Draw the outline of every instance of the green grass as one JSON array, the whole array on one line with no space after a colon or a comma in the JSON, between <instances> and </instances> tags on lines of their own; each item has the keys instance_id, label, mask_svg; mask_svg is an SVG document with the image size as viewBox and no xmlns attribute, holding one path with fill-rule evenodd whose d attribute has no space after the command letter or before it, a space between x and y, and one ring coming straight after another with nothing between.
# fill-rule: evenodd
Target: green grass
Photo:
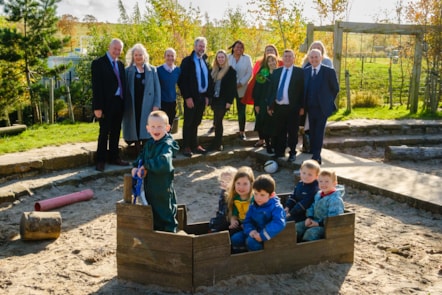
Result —
<instances>
[{"instance_id":1,"label":"green grass","mask_svg":"<svg viewBox=\"0 0 442 295\"><path fill-rule=\"evenodd\" d=\"M0 137L0 155L13 152L25 151L30 149L39 148L46 146L55 146L77 142L85 142L96 141L98 137L98 132L99 128L98 123L77 123L73 124L56 124L50 125L46 124L30 126L27 130L20 134L11 136L4 136Z\"/></svg>"}]
</instances>

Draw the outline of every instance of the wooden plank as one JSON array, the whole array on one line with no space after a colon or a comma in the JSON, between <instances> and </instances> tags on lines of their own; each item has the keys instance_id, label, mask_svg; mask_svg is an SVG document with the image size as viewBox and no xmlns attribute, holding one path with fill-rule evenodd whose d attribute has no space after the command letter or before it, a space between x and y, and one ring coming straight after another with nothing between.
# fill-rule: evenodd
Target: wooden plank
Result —
<instances>
[{"instance_id":1,"label":"wooden plank","mask_svg":"<svg viewBox=\"0 0 442 295\"><path fill-rule=\"evenodd\" d=\"M296 243L296 231L295 224L292 220L291 222L287 222L286 226L282 232L272 239L268 241L264 242L264 249L266 250L270 250L279 248L292 247L297 244Z\"/></svg>"},{"instance_id":2,"label":"wooden plank","mask_svg":"<svg viewBox=\"0 0 442 295\"><path fill-rule=\"evenodd\" d=\"M129 204L132 203L132 187L133 179L131 174L124 174L123 194L123 198L124 202Z\"/></svg>"},{"instance_id":3,"label":"wooden plank","mask_svg":"<svg viewBox=\"0 0 442 295\"><path fill-rule=\"evenodd\" d=\"M121 203L117 203L116 206L116 211L117 215L128 216L138 217L151 218L152 220L152 211L150 206L144 206L132 204Z\"/></svg>"},{"instance_id":4,"label":"wooden plank","mask_svg":"<svg viewBox=\"0 0 442 295\"><path fill-rule=\"evenodd\" d=\"M165 273L176 274L192 273L193 262L191 253L172 253L168 251L155 250L142 252L138 252L133 249L126 248L122 249L120 248L118 252L117 261L117 265L136 264L152 271L156 271Z\"/></svg>"},{"instance_id":5,"label":"wooden plank","mask_svg":"<svg viewBox=\"0 0 442 295\"><path fill-rule=\"evenodd\" d=\"M119 228L127 230L136 229L140 229L148 231L153 231L153 220L150 218L145 218L133 216L125 216L117 215L117 228Z\"/></svg>"},{"instance_id":6,"label":"wooden plank","mask_svg":"<svg viewBox=\"0 0 442 295\"><path fill-rule=\"evenodd\" d=\"M325 239L332 239L336 237L347 236L354 236L355 220L355 213L345 213L338 216L330 217L326 219L324 227L325 231Z\"/></svg>"},{"instance_id":7,"label":"wooden plank","mask_svg":"<svg viewBox=\"0 0 442 295\"><path fill-rule=\"evenodd\" d=\"M183 291L187 291L191 292L193 290L193 286L191 273L184 273L180 274L172 275L168 272L151 271L147 269L142 265L132 264L126 264L118 265L118 271L117 273L119 278L128 280L143 284L153 284L162 286L175 288Z\"/></svg>"},{"instance_id":8,"label":"wooden plank","mask_svg":"<svg viewBox=\"0 0 442 295\"><path fill-rule=\"evenodd\" d=\"M181 253L192 253L192 249L193 237L188 235L183 235L171 233L164 232L148 231L137 229L129 230L117 228L117 246L128 247L128 248L133 247L133 244L139 243L147 246L149 250L157 250L174 252Z\"/></svg>"},{"instance_id":9,"label":"wooden plank","mask_svg":"<svg viewBox=\"0 0 442 295\"><path fill-rule=\"evenodd\" d=\"M200 222L198 223L193 223L185 226L184 229L186 233L191 234L199 235L206 234L210 231L209 230L208 222Z\"/></svg>"},{"instance_id":10,"label":"wooden plank","mask_svg":"<svg viewBox=\"0 0 442 295\"><path fill-rule=\"evenodd\" d=\"M225 259L230 256L231 251L230 236L228 231L221 231L223 232L212 233L203 235L195 236L193 240L193 255L194 263L197 264L201 261L208 260L221 260Z\"/></svg>"}]
</instances>

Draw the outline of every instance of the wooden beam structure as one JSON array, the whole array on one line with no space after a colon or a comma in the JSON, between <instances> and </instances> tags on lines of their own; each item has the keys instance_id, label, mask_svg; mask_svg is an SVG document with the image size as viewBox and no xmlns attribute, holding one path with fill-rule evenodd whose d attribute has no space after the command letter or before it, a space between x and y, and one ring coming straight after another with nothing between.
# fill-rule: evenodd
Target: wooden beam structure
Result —
<instances>
[{"instance_id":1,"label":"wooden beam structure","mask_svg":"<svg viewBox=\"0 0 442 295\"><path fill-rule=\"evenodd\" d=\"M320 26L315 26L312 24L307 24L307 49L314 40L314 31L318 31L333 32L334 36L333 49L333 65L336 71L338 79L340 82L341 74L342 51L343 43L343 33L385 34L390 35L415 35L415 44L414 61L410 88L409 92L411 105L410 111L415 113L417 110L417 106L421 73L422 59L423 51L422 46L423 36L426 31L437 29L435 26L409 25L397 24L365 23L347 22L337 21L334 25Z\"/></svg>"}]
</instances>

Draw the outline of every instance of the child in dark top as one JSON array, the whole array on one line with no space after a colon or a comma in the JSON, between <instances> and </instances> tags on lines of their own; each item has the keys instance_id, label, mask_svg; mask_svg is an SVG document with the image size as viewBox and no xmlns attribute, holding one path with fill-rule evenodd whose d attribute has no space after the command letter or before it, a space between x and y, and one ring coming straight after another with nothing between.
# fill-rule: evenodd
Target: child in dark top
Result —
<instances>
[{"instance_id":1,"label":"child in dark top","mask_svg":"<svg viewBox=\"0 0 442 295\"><path fill-rule=\"evenodd\" d=\"M334 171L322 169L318 177L318 181L320 190L315 195L313 204L307 211L307 217L304 221L296 222L297 241L310 241L324 238L324 225L325 221L328 217L340 215L340 214L344 213L344 204L342 198L344 191L343 186L337 186L337 177Z\"/></svg>"},{"instance_id":2,"label":"child in dark top","mask_svg":"<svg viewBox=\"0 0 442 295\"><path fill-rule=\"evenodd\" d=\"M169 119L166 113L162 111L152 111L148 118L148 123L146 127L151 136L145 144L141 153L133 164L135 168L141 159L144 165L139 169L133 168L132 173L133 177L137 172L139 177L145 177L144 184L144 188L147 201L152 208L154 223L154 230L176 232L178 224L176 218L177 209L176 200L176 196L173 184L174 174L174 168L172 162L173 157L180 148L177 143L168 132L170 129Z\"/></svg>"},{"instance_id":3,"label":"child in dark top","mask_svg":"<svg viewBox=\"0 0 442 295\"><path fill-rule=\"evenodd\" d=\"M246 250L251 251L263 250L263 242L273 238L285 228L286 222L285 212L275 192L275 181L270 175L265 174L257 177L253 184L253 198L243 224L244 229L240 232L238 232L231 236L232 252L235 253L239 253Z\"/></svg>"},{"instance_id":4,"label":"child in dark top","mask_svg":"<svg viewBox=\"0 0 442 295\"><path fill-rule=\"evenodd\" d=\"M317 179L320 171L320 167L317 161L313 160L307 160L302 163L300 170L300 180L294 189L293 193L289 197L286 202L285 207L285 211L287 215L287 221L293 220L296 222L302 221L306 219L306 210L310 207L314 200L315 195L319 189Z\"/></svg>"},{"instance_id":5,"label":"child in dark top","mask_svg":"<svg viewBox=\"0 0 442 295\"><path fill-rule=\"evenodd\" d=\"M228 216L228 208L226 198L226 192L230 187L236 173L237 169L231 166L226 166L221 168L221 172L219 175L218 179L220 186L221 191L219 195L218 204L218 209L216 213L216 217L210 219L209 224L209 232L215 232L224 230L228 230L229 225Z\"/></svg>"}]
</instances>

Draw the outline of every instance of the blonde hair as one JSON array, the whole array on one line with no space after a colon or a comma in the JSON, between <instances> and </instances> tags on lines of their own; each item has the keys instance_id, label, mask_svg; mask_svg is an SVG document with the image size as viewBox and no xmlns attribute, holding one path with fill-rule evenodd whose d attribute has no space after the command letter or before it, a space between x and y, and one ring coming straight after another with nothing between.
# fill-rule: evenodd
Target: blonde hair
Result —
<instances>
[{"instance_id":1,"label":"blonde hair","mask_svg":"<svg viewBox=\"0 0 442 295\"><path fill-rule=\"evenodd\" d=\"M254 175L253 171L250 167L246 166L241 166L237 171L234 177L229 190L227 197L228 212L229 218L232 216L233 208L234 203L233 200L236 194L237 194L235 188L235 183L239 178L246 177L250 182L250 191L248 197L250 199L252 195L252 188L254 180Z\"/></svg>"},{"instance_id":2,"label":"blonde hair","mask_svg":"<svg viewBox=\"0 0 442 295\"><path fill-rule=\"evenodd\" d=\"M306 54L303 59L302 66L304 66L308 61L308 57L310 52L313 48L314 46L319 47L319 51L321 52L322 58L328 58L326 49L322 41L316 40L317 41L313 41L309 47L309 48Z\"/></svg>"},{"instance_id":3,"label":"blonde hair","mask_svg":"<svg viewBox=\"0 0 442 295\"><path fill-rule=\"evenodd\" d=\"M300 169L301 167L301 169L305 167L305 168L315 170L316 174L319 175L321 169L319 163L315 160L310 159L302 162Z\"/></svg>"},{"instance_id":4,"label":"blonde hair","mask_svg":"<svg viewBox=\"0 0 442 295\"><path fill-rule=\"evenodd\" d=\"M230 66L229 63L227 53L223 50L218 50L215 56L213 63L211 75L214 81L219 80L221 80L228 71ZM218 63L217 58L218 54L224 54L225 58L225 63L223 67L221 69L220 66Z\"/></svg>"},{"instance_id":5,"label":"blonde hair","mask_svg":"<svg viewBox=\"0 0 442 295\"><path fill-rule=\"evenodd\" d=\"M224 166L220 168L220 172L218 176L218 181L221 181L223 177L224 176L228 175L233 179L235 174L237 173L237 169L231 166Z\"/></svg>"},{"instance_id":6,"label":"blonde hair","mask_svg":"<svg viewBox=\"0 0 442 295\"><path fill-rule=\"evenodd\" d=\"M152 118L159 118L163 120L166 125L170 124L169 123L169 118L167 114L164 111L160 110L155 110L157 111L153 111L149 114L148 121L149 123L149 119Z\"/></svg>"},{"instance_id":7,"label":"blonde hair","mask_svg":"<svg viewBox=\"0 0 442 295\"><path fill-rule=\"evenodd\" d=\"M335 171L328 169L321 169L321 172L320 170L319 176L322 176L329 177L333 180L332 181L337 183L337 176Z\"/></svg>"}]
</instances>

